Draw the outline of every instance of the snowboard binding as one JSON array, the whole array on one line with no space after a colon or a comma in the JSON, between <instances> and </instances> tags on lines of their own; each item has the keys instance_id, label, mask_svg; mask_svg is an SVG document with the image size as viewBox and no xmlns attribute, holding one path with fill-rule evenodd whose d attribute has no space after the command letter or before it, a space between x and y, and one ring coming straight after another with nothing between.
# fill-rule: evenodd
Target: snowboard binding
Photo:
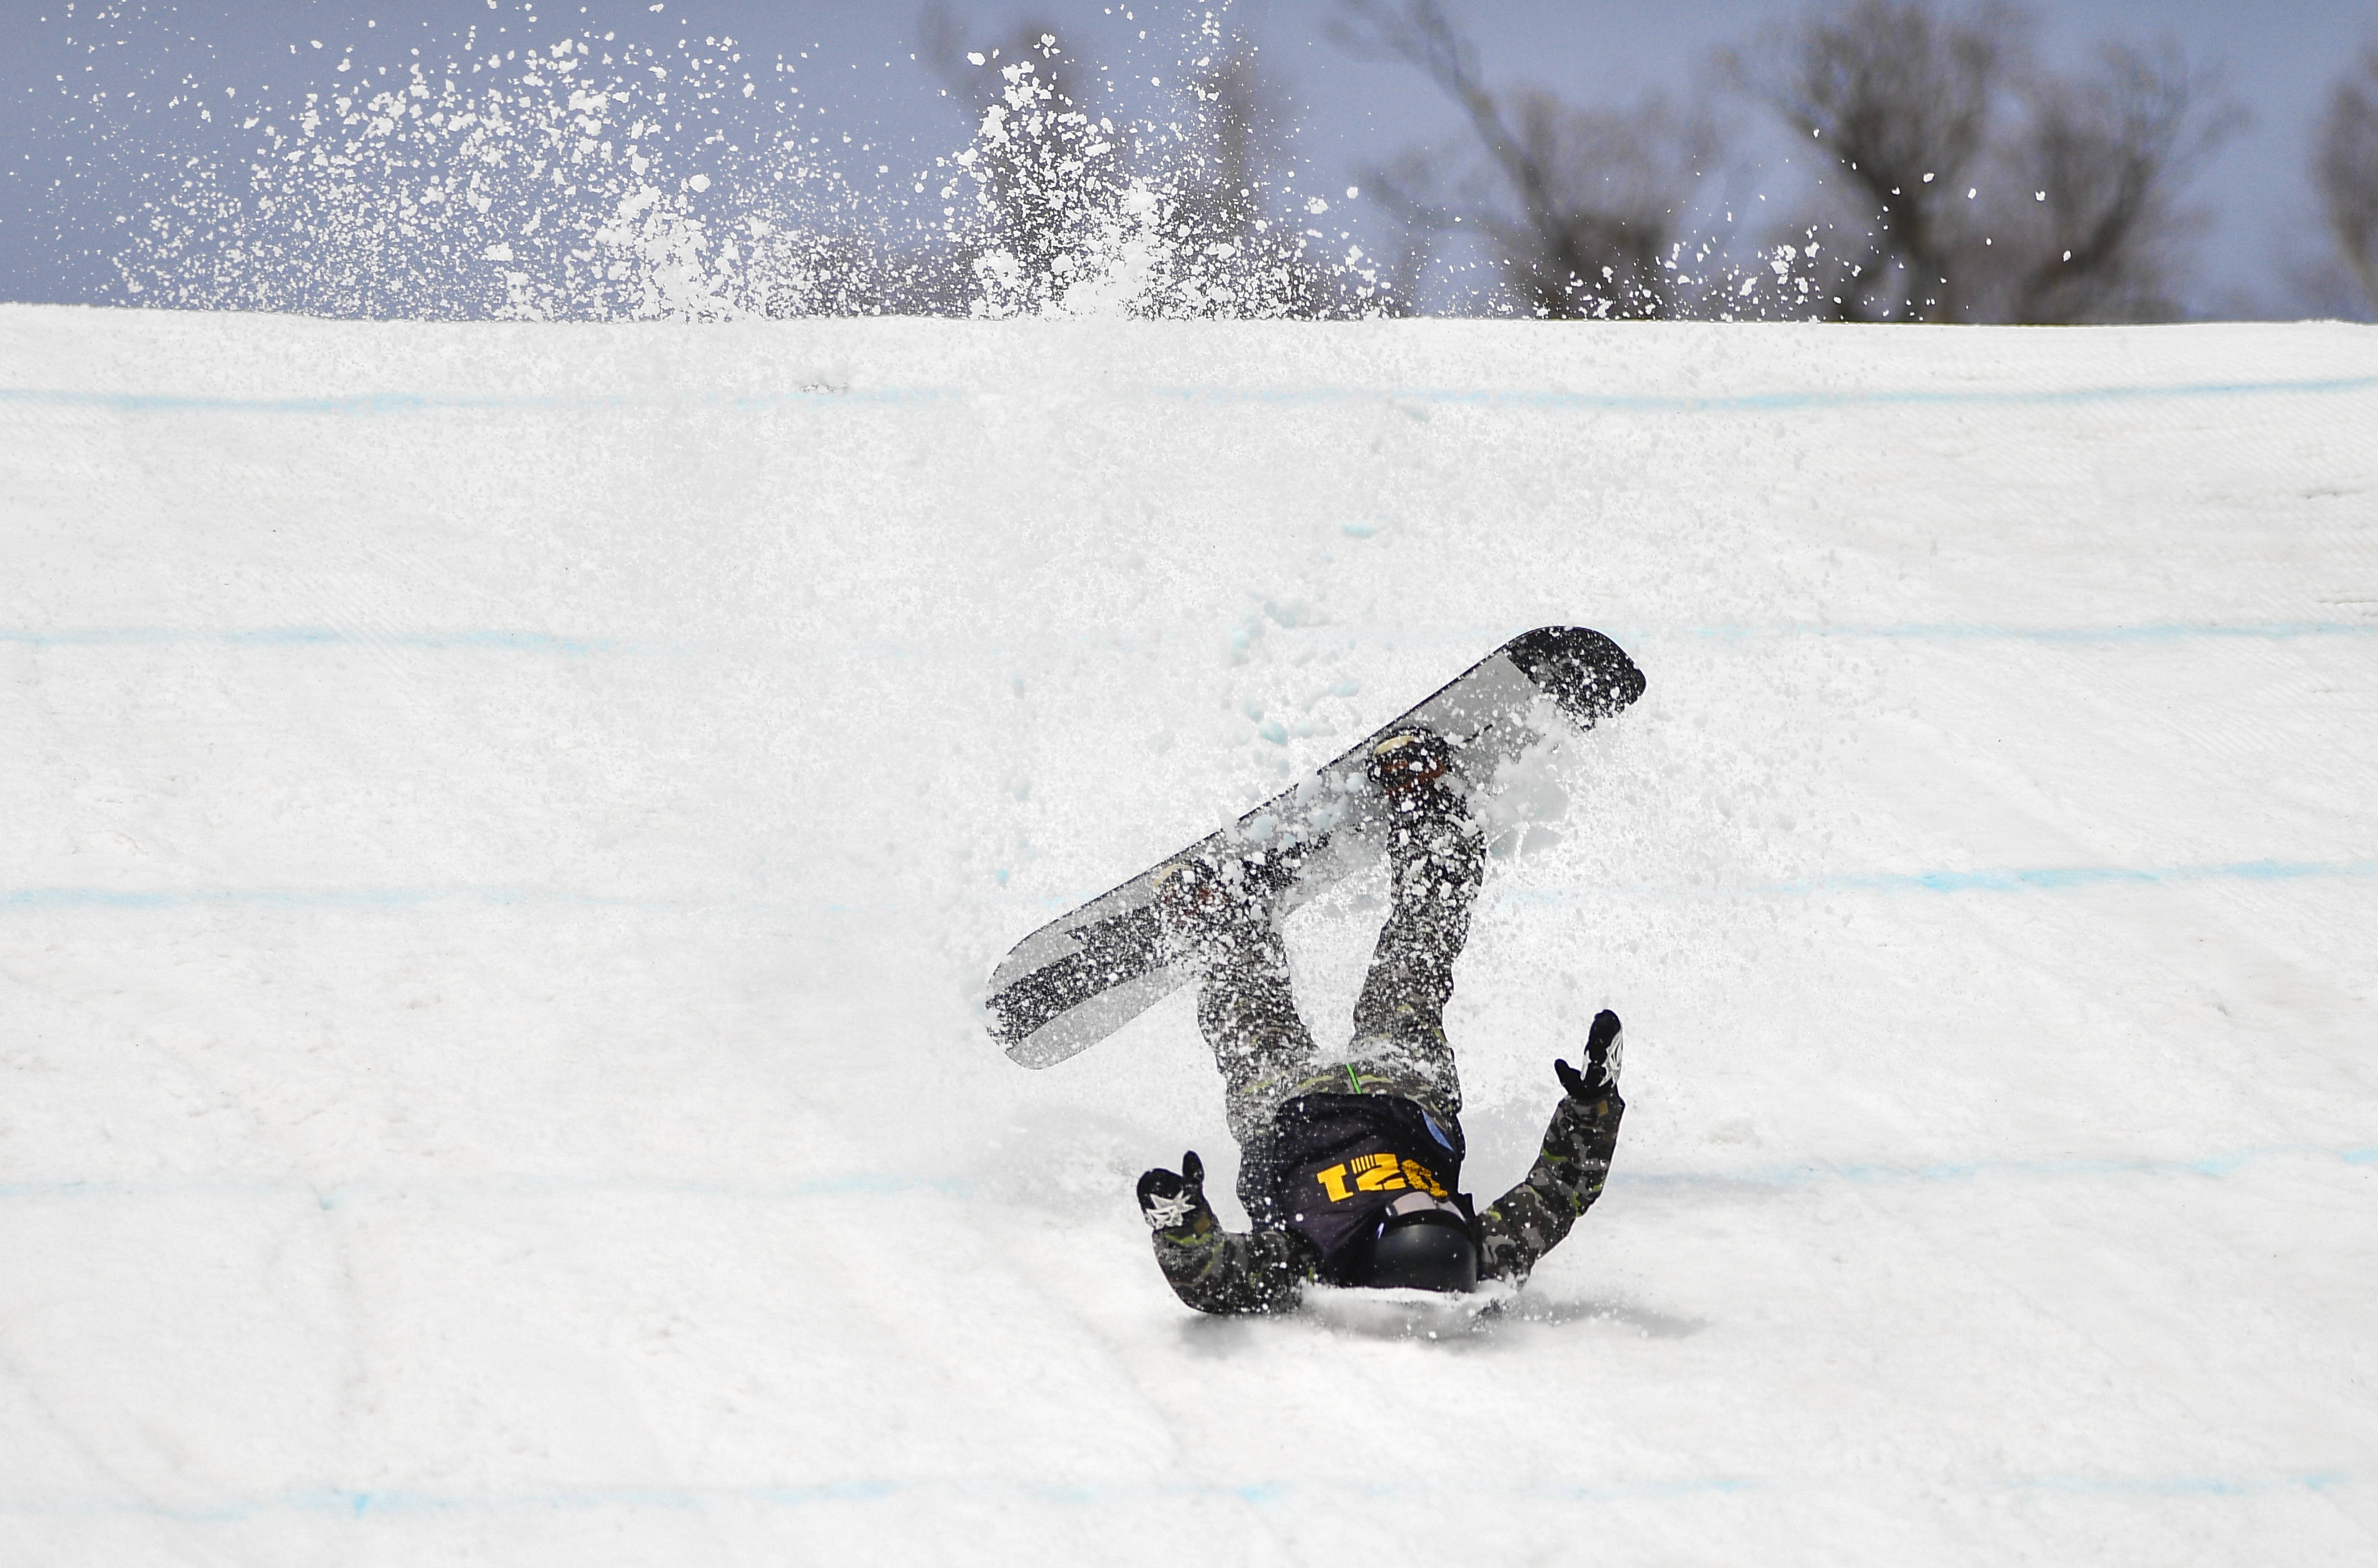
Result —
<instances>
[{"instance_id":1,"label":"snowboard binding","mask_svg":"<svg viewBox=\"0 0 2378 1568\"><path fill-rule=\"evenodd\" d=\"M1213 864L1198 858L1172 862L1159 872L1152 901L1161 939L1166 949L1182 959L1208 958L1237 946L1268 928L1271 890L1236 863Z\"/></svg>"},{"instance_id":2,"label":"snowboard binding","mask_svg":"<svg viewBox=\"0 0 2378 1568\"><path fill-rule=\"evenodd\" d=\"M1458 800L1454 791L1451 748L1444 738L1429 730L1408 730L1390 735L1372 747L1366 772L1399 814L1435 812Z\"/></svg>"}]
</instances>

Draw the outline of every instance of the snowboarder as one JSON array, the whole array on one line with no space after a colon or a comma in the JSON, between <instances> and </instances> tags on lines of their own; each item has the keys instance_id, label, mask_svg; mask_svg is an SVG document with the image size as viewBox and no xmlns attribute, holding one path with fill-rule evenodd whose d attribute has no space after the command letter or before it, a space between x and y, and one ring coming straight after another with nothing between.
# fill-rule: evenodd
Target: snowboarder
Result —
<instances>
[{"instance_id":1,"label":"snowboarder","mask_svg":"<svg viewBox=\"0 0 2378 1568\"><path fill-rule=\"evenodd\" d=\"M1160 1268L1184 1304L1215 1314L1291 1310L1306 1283L1459 1292L1490 1279L1518 1285L1601 1194L1625 1106L1617 1091L1620 1020L1605 1009L1592 1021L1583 1071L1554 1062L1564 1094L1527 1178L1481 1215L1458 1189L1463 1151L1459 1076L1441 1021L1483 871L1484 850L1443 738L1421 729L1389 736L1374 747L1368 772L1388 800L1392 905L1354 1010L1354 1035L1342 1061L1326 1061L1295 1011L1284 946L1267 917L1259 870L1231 880L1195 860L1167 868L1156 896L1163 940L1196 970L1198 1023L1224 1080L1228 1125L1243 1149L1238 1193L1254 1227L1249 1234L1222 1230L1203 1191L1203 1165L1193 1150L1179 1171L1150 1169L1137 1192Z\"/></svg>"}]
</instances>

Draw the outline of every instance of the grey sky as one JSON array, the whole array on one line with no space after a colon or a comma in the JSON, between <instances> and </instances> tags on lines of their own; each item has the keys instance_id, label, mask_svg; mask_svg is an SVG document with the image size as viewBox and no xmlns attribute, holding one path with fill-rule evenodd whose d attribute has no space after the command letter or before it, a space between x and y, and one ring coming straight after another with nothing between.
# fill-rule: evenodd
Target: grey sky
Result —
<instances>
[{"instance_id":1,"label":"grey sky","mask_svg":"<svg viewBox=\"0 0 2378 1568\"><path fill-rule=\"evenodd\" d=\"M455 54L473 26L484 50L578 30L672 47L678 38L732 36L747 60L786 59L802 88L803 123L865 183L876 159L896 151L916 162L963 146L967 126L912 53L918 50L919 6L709 0L413 0L401 6L339 0L185 0L179 5L0 0L10 48L0 63L0 298L121 300L108 254L135 171L197 155L234 166L243 149L228 114L200 126L186 105L163 107L186 84L201 101L221 103L230 89L257 100L330 86L342 50L364 66ZM2185 302L2198 315L2296 314L2285 271L2325 248L2305 169L2310 127L2329 85L2358 48L2378 40L2378 6L2328 0L2257 9L2204 0L2068 0L2040 9L2042 49L2054 63L2080 63L2096 39L2177 40L2195 63L2215 66L2252 120L2205 171L2192 193L2213 214ZM1472 1L1454 6L1478 45L1491 81L1551 85L1580 103L1626 103L1649 89L1688 92L1715 47L1751 40L1764 21L1797 9L1759 0L1704 0L1692 7L1586 0L1559 5ZM1322 0L1241 0L1226 13L1253 34L1297 116L1298 153L1315 186L1335 188L1412 143L1459 135L1455 115L1429 86L1398 66L1352 59L1325 39ZM1049 20L1074 57L1095 63L1120 88L1178 66L1207 6L1082 0L954 6L969 35L1002 38L1027 16ZM1745 110L1736 154L1753 187L1786 186L1781 143ZM1383 220L1356 207L1351 218L1363 238L1384 238Z\"/></svg>"}]
</instances>

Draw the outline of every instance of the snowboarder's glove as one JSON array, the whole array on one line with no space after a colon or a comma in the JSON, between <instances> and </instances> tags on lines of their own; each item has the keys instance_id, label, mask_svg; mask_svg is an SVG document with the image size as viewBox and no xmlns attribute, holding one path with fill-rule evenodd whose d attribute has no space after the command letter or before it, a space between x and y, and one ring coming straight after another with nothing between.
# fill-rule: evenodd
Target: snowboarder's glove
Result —
<instances>
[{"instance_id":1,"label":"snowboarder's glove","mask_svg":"<svg viewBox=\"0 0 2378 1568\"><path fill-rule=\"evenodd\" d=\"M1586 1102L1615 1091L1621 1060L1621 1023L1615 1011L1605 1009L1597 1013L1591 1024L1587 1047L1587 1064L1582 1073L1563 1059L1555 1060L1555 1073L1568 1097Z\"/></svg>"},{"instance_id":2,"label":"snowboarder's glove","mask_svg":"<svg viewBox=\"0 0 2378 1568\"><path fill-rule=\"evenodd\" d=\"M1150 1169L1138 1179L1137 1195L1143 1215L1152 1229L1170 1234L1204 1236L1216 1228L1216 1217L1203 1192L1204 1167L1199 1157L1194 1151L1183 1154L1180 1174L1164 1168Z\"/></svg>"}]
</instances>

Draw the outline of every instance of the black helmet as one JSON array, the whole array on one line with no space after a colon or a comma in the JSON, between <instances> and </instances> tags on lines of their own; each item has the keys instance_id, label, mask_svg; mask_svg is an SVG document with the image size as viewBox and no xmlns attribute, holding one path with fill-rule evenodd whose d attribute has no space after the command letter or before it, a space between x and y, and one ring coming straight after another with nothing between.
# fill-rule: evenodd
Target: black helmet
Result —
<instances>
[{"instance_id":1,"label":"black helmet","mask_svg":"<svg viewBox=\"0 0 2378 1568\"><path fill-rule=\"evenodd\" d=\"M1447 1209L1428 1209L1384 1217L1368 1251L1368 1265L1360 1284L1375 1288L1407 1288L1463 1294L1476 1289L1479 1275L1479 1252L1474 1238L1457 1212Z\"/></svg>"}]
</instances>

